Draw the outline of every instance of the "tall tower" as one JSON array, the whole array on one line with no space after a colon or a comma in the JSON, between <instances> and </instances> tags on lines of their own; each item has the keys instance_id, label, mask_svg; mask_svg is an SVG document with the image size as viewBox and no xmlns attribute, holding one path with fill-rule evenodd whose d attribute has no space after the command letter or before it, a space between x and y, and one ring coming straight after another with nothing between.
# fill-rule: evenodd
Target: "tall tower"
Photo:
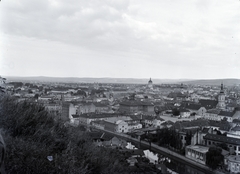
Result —
<instances>
[{"instance_id":1,"label":"tall tower","mask_svg":"<svg viewBox=\"0 0 240 174\"><path fill-rule=\"evenodd\" d=\"M219 94L218 97L218 101L217 108L223 110L226 108L225 100L225 96L223 86L223 82L221 85L221 89Z\"/></svg>"},{"instance_id":2,"label":"tall tower","mask_svg":"<svg viewBox=\"0 0 240 174\"><path fill-rule=\"evenodd\" d=\"M148 88L153 89L153 83L150 77L150 80L148 82Z\"/></svg>"}]
</instances>

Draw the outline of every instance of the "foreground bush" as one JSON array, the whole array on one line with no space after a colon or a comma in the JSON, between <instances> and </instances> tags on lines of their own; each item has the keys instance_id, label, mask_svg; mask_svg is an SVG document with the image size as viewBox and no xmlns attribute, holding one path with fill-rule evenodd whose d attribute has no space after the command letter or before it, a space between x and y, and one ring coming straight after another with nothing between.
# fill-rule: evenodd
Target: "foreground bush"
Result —
<instances>
[{"instance_id":1,"label":"foreground bush","mask_svg":"<svg viewBox=\"0 0 240 174\"><path fill-rule=\"evenodd\" d=\"M1 132L4 138L6 146L5 168L7 173L21 173L25 174L30 173L37 173L55 174L68 173L73 174L77 173L81 174L102 173L148 173L142 168L130 168L126 161L127 156L115 150L107 149L94 146L91 140L86 132L80 131L83 129L72 127L66 128L63 123L56 121L56 119L45 110L43 106L33 103L23 102L19 103L13 98L8 96L0 97L0 118Z\"/></svg>"}]
</instances>

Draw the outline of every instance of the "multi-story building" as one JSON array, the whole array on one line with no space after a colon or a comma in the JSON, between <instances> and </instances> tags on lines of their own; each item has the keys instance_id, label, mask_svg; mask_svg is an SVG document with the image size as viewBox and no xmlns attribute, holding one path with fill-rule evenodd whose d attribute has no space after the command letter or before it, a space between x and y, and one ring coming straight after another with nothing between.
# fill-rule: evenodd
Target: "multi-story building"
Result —
<instances>
[{"instance_id":1,"label":"multi-story building","mask_svg":"<svg viewBox=\"0 0 240 174\"><path fill-rule=\"evenodd\" d=\"M230 150L231 153L235 153L236 155L240 155L240 139L231 137L223 136L224 135L210 134L206 134L203 138L205 141L205 145L207 146L223 144L226 144Z\"/></svg>"},{"instance_id":2,"label":"multi-story building","mask_svg":"<svg viewBox=\"0 0 240 174\"><path fill-rule=\"evenodd\" d=\"M191 160L195 161L204 165L206 164L206 153L208 152L209 148L210 147L195 145L190 145L185 147L186 151L185 155L186 157L191 159Z\"/></svg>"},{"instance_id":3,"label":"multi-story building","mask_svg":"<svg viewBox=\"0 0 240 174\"><path fill-rule=\"evenodd\" d=\"M120 103L119 111L123 113L140 113L144 114L151 115L155 114L154 109L154 104L149 102L138 101L134 100L130 100L126 101Z\"/></svg>"},{"instance_id":4,"label":"multi-story building","mask_svg":"<svg viewBox=\"0 0 240 174\"><path fill-rule=\"evenodd\" d=\"M227 170L232 173L240 173L240 156L231 155L227 157Z\"/></svg>"}]
</instances>

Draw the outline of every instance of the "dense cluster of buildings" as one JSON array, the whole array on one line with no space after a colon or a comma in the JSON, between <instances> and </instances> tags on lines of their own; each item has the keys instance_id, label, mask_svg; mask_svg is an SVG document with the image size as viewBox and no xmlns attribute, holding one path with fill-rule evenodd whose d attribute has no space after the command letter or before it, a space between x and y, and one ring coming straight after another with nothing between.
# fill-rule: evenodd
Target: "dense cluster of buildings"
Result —
<instances>
[{"instance_id":1,"label":"dense cluster of buildings","mask_svg":"<svg viewBox=\"0 0 240 174\"><path fill-rule=\"evenodd\" d=\"M18 83L7 83L6 88L9 93L17 98L20 102L26 100L42 104L51 113L55 115L57 119L76 125L82 124L91 126L101 130L106 130L119 133L125 133L134 132L139 135L145 131L161 129L165 128L177 130L182 140L183 147L186 147L186 157L206 165L206 154L211 146L225 145L228 149L224 156L227 169L235 173L240 172L240 162L239 158L240 152L240 90L239 86L224 88L223 83L219 86L203 86L197 85L193 86L181 84L170 84L154 85L152 79L145 85L115 84L62 84ZM191 145L186 146L186 136L191 133Z\"/></svg>"}]
</instances>

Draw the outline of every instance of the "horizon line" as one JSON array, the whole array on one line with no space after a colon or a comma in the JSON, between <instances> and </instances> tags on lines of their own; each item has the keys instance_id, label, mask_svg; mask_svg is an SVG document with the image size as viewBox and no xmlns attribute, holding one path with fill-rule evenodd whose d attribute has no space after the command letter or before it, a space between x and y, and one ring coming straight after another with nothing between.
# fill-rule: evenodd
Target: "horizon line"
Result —
<instances>
[{"instance_id":1,"label":"horizon line","mask_svg":"<svg viewBox=\"0 0 240 174\"><path fill-rule=\"evenodd\" d=\"M240 80L239 78L230 77L216 78L159 78L145 77L139 78L141 77L84 77L68 76L41 76L43 75L35 76L12 76L14 75L7 76L9 75L5 76L4 75L1 77L8 77L12 78L10 77L27 78L32 78L36 77L35 78L39 77L52 78L87 78L92 79L90 78L102 79L106 78L107 79L148 79L152 78L150 79L163 80L220 80L225 79Z\"/></svg>"}]
</instances>

